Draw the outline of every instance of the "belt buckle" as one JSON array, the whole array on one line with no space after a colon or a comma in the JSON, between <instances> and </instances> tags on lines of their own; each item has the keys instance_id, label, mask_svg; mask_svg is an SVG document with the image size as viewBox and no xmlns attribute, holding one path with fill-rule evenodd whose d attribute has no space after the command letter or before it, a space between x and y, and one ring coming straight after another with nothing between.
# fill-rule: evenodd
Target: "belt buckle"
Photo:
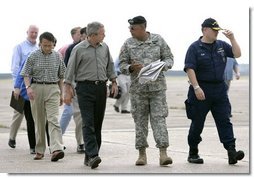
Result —
<instances>
[{"instance_id":1,"label":"belt buckle","mask_svg":"<svg viewBox=\"0 0 254 178\"><path fill-rule=\"evenodd\" d=\"M95 81L95 85L98 85L99 83L99 81Z\"/></svg>"}]
</instances>

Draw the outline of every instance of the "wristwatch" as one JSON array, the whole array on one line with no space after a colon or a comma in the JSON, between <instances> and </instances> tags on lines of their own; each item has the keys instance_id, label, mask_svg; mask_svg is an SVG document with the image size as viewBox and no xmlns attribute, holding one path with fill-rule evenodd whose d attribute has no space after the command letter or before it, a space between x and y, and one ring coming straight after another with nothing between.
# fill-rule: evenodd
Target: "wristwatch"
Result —
<instances>
[{"instance_id":1,"label":"wristwatch","mask_svg":"<svg viewBox=\"0 0 254 178\"><path fill-rule=\"evenodd\" d=\"M27 88L25 89L27 89L32 86L29 85L25 87Z\"/></svg>"},{"instance_id":2,"label":"wristwatch","mask_svg":"<svg viewBox=\"0 0 254 178\"><path fill-rule=\"evenodd\" d=\"M200 86L198 84L197 86L193 86L194 90L196 90L200 88Z\"/></svg>"}]
</instances>

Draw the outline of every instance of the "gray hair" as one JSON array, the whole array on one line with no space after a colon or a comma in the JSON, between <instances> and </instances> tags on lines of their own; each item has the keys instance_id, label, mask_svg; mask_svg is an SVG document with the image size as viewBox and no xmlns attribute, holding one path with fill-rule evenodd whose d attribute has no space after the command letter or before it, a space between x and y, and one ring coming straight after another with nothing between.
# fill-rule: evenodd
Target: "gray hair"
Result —
<instances>
[{"instance_id":1,"label":"gray hair","mask_svg":"<svg viewBox=\"0 0 254 178\"><path fill-rule=\"evenodd\" d=\"M104 25L99 22L91 22L93 23L89 23L87 26L87 30L86 28L87 34L87 36L90 36L94 34L97 35L99 30L99 29L104 27Z\"/></svg>"}]
</instances>

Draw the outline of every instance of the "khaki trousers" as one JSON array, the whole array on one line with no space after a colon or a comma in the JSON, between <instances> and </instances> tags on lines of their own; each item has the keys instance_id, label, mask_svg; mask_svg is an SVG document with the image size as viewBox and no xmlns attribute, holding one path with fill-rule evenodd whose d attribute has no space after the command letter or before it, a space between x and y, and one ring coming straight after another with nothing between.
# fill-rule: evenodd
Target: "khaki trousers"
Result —
<instances>
[{"instance_id":1,"label":"khaki trousers","mask_svg":"<svg viewBox=\"0 0 254 178\"><path fill-rule=\"evenodd\" d=\"M13 113L12 121L10 126L10 130L9 139L16 140L16 138L18 130L19 129L21 124L24 117L24 114L20 114L18 111L14 110L14 115Z\"/></svg>"},{"instance_id":2,"label":"khaki trousers","mask_svg":"<svg viewBox=\"0 0 254 178\"><path fill-rule=\"evenodd\" d=\"M48 128L50 140L50 148L51 152L53 152L57 150L63 150L63 146L62 135L60 125L58 121L59 111L60 97L60 93L59 86L56 84L52 84L48 85L44 84L32 84L31 87L33 90L35 94L35 99L30 101L31 103L31 108L33 116L35 122L36 144L35 150L37 154L38 153L44 154L46 148L45 135L45 129L46 121L48 121Z\"/></svg>"}]
</instances>

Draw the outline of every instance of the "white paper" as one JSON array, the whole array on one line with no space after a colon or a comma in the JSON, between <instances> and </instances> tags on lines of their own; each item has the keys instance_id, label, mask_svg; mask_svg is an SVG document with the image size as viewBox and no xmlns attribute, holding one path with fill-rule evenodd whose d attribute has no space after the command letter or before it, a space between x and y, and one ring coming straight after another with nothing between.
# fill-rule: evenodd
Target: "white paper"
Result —
<instances>
[{"instance_id":1,"label":"white paper","mask_svg":"<svg viewBox=\"0 0 254 178\"><path fill-rule=\"evenodd\" d=\"M165 65L166 63L162 61L158 60L154 62L153 62L150 64L146 66L141 69L138 75L139 81L139 83L143 84L149 81L155 81L158 77L161 71Z\"/></svg>"}]
</instances>

